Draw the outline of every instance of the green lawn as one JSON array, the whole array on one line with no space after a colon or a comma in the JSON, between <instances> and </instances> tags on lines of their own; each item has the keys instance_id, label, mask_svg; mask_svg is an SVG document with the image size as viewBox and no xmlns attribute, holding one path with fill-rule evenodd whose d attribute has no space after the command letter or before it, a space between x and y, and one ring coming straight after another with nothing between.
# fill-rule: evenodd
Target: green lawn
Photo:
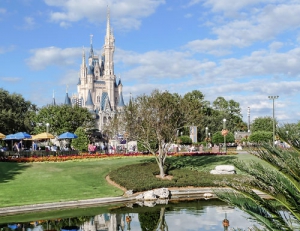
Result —
<instances>
[{"instance_id":1,"label":"green lawn","mask_svg":"<svg viewBox=\"0 0 300 231\"><path fill-rule=\"evenodd\" d=\"M111 171L122 166L136 163L149 158L135 157L129 158L107 159L88 161L41 163L14 163L0 162L0 207L48 202L63 201L104 197L119 196L123 194L121 190L108 184L104 177Z\"/></svg>"},{"instance_id":2,"label":"green lawn","mask_svg":"<svg viewBox=\"0 0 300 231\"><path fill-rule=\"evenodd\" d=\"M149 180L147 175L137 171L153 171L150 169L136 169L129 165L140 163L155 159L151 157L125 157L123 158L114 158L84 161L79 161L44 163L12 163L0 162L0 207L50 202L107 197L119 196L123 194L121 190L107 183L104 177L110 172L124 166L128 166L130 173L133 178L138 176L140 177L145 176L145 179L139 179L145 182ZM252 160L256 157L246 154L226 156L208 156L198 157L193 160L191 157L184 165L193 170L208 171L214 168L215 165L222 164L228 164L232 160L236 158L247 161ZM188 174L190 174L190 170L186 170L182 168ZM169 159L176 161L176 156ZM147 187L151 188L153 186L149 185ZM178 164L179 170L181 168ZM179 161L182 163L182 159Z\"/></svg>"}]
</instances>

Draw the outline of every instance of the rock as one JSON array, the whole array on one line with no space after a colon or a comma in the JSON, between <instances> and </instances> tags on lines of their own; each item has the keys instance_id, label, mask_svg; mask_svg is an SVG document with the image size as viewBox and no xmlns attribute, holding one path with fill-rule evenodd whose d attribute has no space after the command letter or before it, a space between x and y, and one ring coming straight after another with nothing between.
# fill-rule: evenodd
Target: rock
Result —
<instances>
[{"instance_id":1,"label":"rock","mask_svg":"<svg viewBox=\"0 0 300 231\"><path fill-rule=\"evenodd\" d=\"M236 168L232 165L219 165L215 167L215 170L222 171L234 171L235 169Z\"/></svg>"},{"instance_id":2,"label":"rock","mask_svg":"<svg viewBox=\"0 0 300 231\"><path fill-rule=\"evenodd\" d=\"M204 198L212 198L213 196L213 194L211 193L205 193L203 194Z\"/></svg>"},{"instance_id":3,"label":"rock","mask_svg":"<svg viewBox=\"0 0 300 231\"><path fill-rule=\"evenodd\" d=\"M150 207L154 207L156 204L156 202L154 201L144 201L144 206Z\"/></svg>"},{"instance_id":4,"label":"rock","mask_svg":"<svg viewBox=\"0 0 300 231\"><path fill-rule=\"evenodd\" d=\"M127 196L128 197L133 195L133 190L129 190L125 192L124 196Z\"/></svg>"},{"instance_id":5,"label":"rock","mask_svg":"<svg viewBox=\"0 0 300 231\"><path fill-rule=\"evenodd\" d=\"M148 191L143 194L145 202L146 201L150 201L148 200L152 201L150 200L156 200L157 199L156 195L155 195L153 190L149 190L151 191Z\"/></svg>"},{"instance_id":6,"label":"rock","mask_svg":"<svg viewBox=\"0 0 300 231\"><path fill-rule=\"evenodd\" d=\"M168 199L170 194L169 190L167 189L169 188L161 188L159 189L155 189L153 190L155 195L157 195L155 196L161 199Z\"/></svg>"},{"instance_id":7,"label":"rock","mask_svg":"<svg viewBox=\"0 0 300 231\"><path fill-rule=\"evenodd\" d=\"M236 173L235 169L234 171L222 171L216 170L212 170L211 169L210 174L236 174Z\"/></svg>"},{"instance_id":8,"label":"rock","mask_svg":"<svg viewBox=\"0 0 300 231\"><path fill-rule=\"evenodd\" d=\"M136 196L136 200L140 201L144 200L144 195L142 194L140 194Z\"/></svg>"}]
</instances>

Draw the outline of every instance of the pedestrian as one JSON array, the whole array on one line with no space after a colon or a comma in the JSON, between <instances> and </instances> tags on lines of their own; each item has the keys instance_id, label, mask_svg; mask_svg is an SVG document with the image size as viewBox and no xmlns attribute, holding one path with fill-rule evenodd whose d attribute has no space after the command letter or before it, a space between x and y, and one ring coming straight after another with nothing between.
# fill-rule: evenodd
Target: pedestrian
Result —
<instances>
[{"instance_id":1,"label":"pedestrian","mask_svg":"<svg viewBox=\"0 0 300 231\"><path fill-rule=\"evenodd\" d=\"M89 154L92 154L94 150L94 147L91 141L88 146L88 150Z\"/></svg>"},{"instance_id":2,"label":"pedestrian","mask_svg":"<svg viewBox=\"0 0 300 231\"><path fill-rule=\"evenodd\" d=\"M19 149L18 144L19 143L15 142L13 147L13 151L14 151L19 153Z\"/></svg>"},{"instance_id":3,"label":"pedestrian","mask_svg":"<svg viewBox=\"0 0 300 231\"><path fill-rule=\"evenodd\" d=\"M35 141L33 141L32 144L32 150L35 151L37 150L37 145Z\"/></svg>"},{"instance_id":4,"label":"pedestrian","mask_svg":"<svg viewBox=\"0 0 300 231\"><path fill-rule=\"evenodd\" d=\"M23 146L22 141L21 139L18 144L18 152L22 151L23 150Z\"/></svg>"}]
</instances>

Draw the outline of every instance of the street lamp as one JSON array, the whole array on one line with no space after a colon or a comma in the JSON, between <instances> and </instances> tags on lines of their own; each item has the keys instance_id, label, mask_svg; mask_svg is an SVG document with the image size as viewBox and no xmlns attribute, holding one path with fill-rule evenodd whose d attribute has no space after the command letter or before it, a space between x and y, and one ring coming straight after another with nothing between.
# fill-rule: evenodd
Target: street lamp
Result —
<instances>
[{"instance_id":1,"label":"street lamp","mask_svg":"<svg viewBox=\"0 0 300 231\"><path fill-rule=\"evenodd\" d=\"M49 128L50 124L48 123L46 123L46 132L48 133L49 132Z\"/></svg>"},{"instance_id":2,"label":"street lamp","mask_svg":"<svg viewBox=\"0 0 300 231\"><path fill-rule=\"evenodd\" d=\"M275 106L274 102L276 98L277 99L280 97L278 96L268 96L269 99L272 100L273 104L273 147L275 144L275 111L274 104Z\"/></svg>"},{"instance_id":3,"label":"street lamp","mask_svg":"<svg viewBox=\"0 0 300 231\"><path fill-rule=\"evenodd\" d=\"M208 127L205 127L206 140L205 138L206 142L206 149L208 145L207 146L208 142Z\"/></svg>"},{"instance_id":4,"label":"street lamp","mask_svg":"<svg viewBox=\"0 0 300 231\"><path fill-rule=\"evenodd\" d=\"M226 142L226 134L227 136L226 131L226 120L224 117L223 121L223 125L224 135L224 149L226 154L227 150L227 148L226 145L227 147Z\"/></svg>"},{"instance_id":5,"label":"street lamp","mask_svg":"<svg viewBox=\"0 0 300 231\"><path fill-rule=\"evenodd\" d=\"M248 120L248 132L250 132L250 108L249 106L247 110Z\"/></svg>"}]
</instances>

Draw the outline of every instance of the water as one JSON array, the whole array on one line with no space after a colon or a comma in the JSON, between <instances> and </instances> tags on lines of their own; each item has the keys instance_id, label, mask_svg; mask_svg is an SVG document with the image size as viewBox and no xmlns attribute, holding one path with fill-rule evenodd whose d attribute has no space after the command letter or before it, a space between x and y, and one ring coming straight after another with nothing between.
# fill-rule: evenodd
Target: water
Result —
<instances>
[{"instance_id":1,"label":"water","mask_svg":"<svg viewBox=\"0 0 300 231\"><path fill-rule=\"evenodd\" d=\"M232 228L240 228L246 230L257 223L249 218L249 215L238 209L230 206L218 200L198 200L170 203L166 205L157 205L153 207L142 207L135 204L127 205L121 204L102 207L93 207L65 210L42 212L0 217L0 227L1 231L8 231L12 230L21 231L34 231L57 230L65 231L69 230L74 231L98 231L135 230L133 231L158 230L187 231L232 230ZM227 230L222 223L226 217L229 221L230 225Z\"/></svg>"}]
</instances>

